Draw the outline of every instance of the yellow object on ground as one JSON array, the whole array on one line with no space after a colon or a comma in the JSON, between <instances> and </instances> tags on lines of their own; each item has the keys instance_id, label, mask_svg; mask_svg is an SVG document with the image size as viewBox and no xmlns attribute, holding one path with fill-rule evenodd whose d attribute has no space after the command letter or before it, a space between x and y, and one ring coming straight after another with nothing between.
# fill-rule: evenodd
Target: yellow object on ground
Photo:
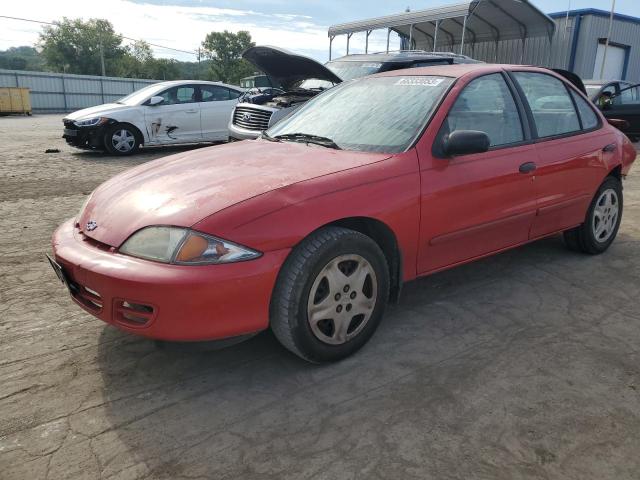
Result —
<instances>
[{"instance_id":1,"label":"yellow object on ground","mask_svg":"<svg viewBox=\"0 0 640 480\"><path fill-rule=\"evenodd\" d=\"M14 87L0 87L0 114L21 113L31 115L30 93L28 88Z\"/></svg>"}]
</instances>

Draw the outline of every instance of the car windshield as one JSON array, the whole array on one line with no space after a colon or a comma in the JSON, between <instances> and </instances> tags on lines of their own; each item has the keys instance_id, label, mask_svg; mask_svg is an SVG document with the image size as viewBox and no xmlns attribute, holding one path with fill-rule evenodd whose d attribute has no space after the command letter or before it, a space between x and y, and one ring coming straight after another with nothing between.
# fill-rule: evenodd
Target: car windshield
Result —
<instances>
[{"instance_id":1,"label":"car windshield","mask_svg":"<svg viewBox=\"0 0 640 480\"><path fill-rule=\"evenodd\" d=\"M136 91L126 96L119 99L115 103L131 106L138 105L151 96L156 93L162 90L164 86L157 84L152 84Z\"/></svg>"},{"instance_id":2,"label":"car windshield","mask_svg":"<svg viewBox=\"0 0 640 480\"><path fill-rule=\"evenodd\" d=\"M374 62L364 62L342 61L333 61L327 63L326 66L328 68L344 81L346 81L378 73L382 67L382 63Z\"/></svg>"},{"instance_id":3,"label":"car windshield","mask_svg":"<svg viewBox=\"0 0 640 480\"><path fill-rule=\"evenodd\" d=\"M431 116L438 102L452 82L452 78L436 76L395 76L366 78L342 84L315 97L290 116L279 122L267 131L267 137L276 139L281 136L284 140L305 142L305 138L323 138L341 149L358 151L396 153L406 150L421 131L425 123Z\"/></svg>"}]
</instances>

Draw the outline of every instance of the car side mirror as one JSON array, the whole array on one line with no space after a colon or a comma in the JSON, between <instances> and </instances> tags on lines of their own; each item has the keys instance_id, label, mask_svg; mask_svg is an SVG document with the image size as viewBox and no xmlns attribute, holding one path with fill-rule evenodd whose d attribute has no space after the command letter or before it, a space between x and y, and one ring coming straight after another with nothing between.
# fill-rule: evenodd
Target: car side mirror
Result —
<instances>
[{"instance_id":1,"label":"car side mirror","mask_svg":"<svg viewBox=\"0 0 640 480\"><path fill-rule=\"evenodd\" d=\"M630 127L630 123L627 121L623 119L607 119L608 123L618 129L622 131L627 131Z\"/></svg>"},{"instance_id":2,"label":"car side mirror","mask_svg":"<svg viewBox=\"0 0 640 480\"><path fill-rule=\"evenodd\" d=\"M149 99L148 104L150 106L155 106L159 105L164 102L164 98L161 96L153 96Z\"/></svg>"},{"instance_id":3,"label":"car side mirror","mask_svg":"<svg viewBox=\"0 0 640 480\"><path fill-rule=\"evenodd\" d=\"M477 153L482 153L488 151L490 144L490 140L488 136L485 132L472 130L456 130L449 135L444 141L444 152L448 157L461 155L465 155Z\"/></svg>"}]
</instances>

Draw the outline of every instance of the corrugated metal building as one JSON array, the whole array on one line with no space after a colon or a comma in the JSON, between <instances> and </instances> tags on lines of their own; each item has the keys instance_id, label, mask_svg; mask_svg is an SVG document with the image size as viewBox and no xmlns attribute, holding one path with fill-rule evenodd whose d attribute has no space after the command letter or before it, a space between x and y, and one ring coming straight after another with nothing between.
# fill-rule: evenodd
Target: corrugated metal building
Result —
<instances>
[{"instance_id":1,"label":"corrugated metal building","mask_svg":"<svg viewBox=\"0 0 640 480\"><path fill-rule=\"evenodd\" d=\"M549 14L557 25L552 40L541 37L526 39L522 59L522 42L518 40L503 41L498 43L498 55L496 60L496 45L491 43L478 44L474 50L471 46L465 48L465 54L477 59L490 62L542 65L565 69L574 72L584 79L599 79L600 75L605 44L608 33L610 12L594 9L581 9ZM607 52L603 79L620 79L635 82L640 81L640 18L615 13L610 41Z\"/></svg>"},{"instance_id":2,"label":"corrugated metal building","mask_svg":"<svg viewBox=\"0 0 640 480\"><path fill-rule=\"evenodd\" d=\"M158 80L151 80L65 74L0 69L0 87L25 87L30 89L30 96L33 111L37 113L53 113L70 112L84 108L114 101L147 85L158 82Z\"/></svg>"},{"instance_id":3,"label":"corrugated metal building","mask_svg":"<svg viewBox=\"0 0 640 480\"><path fill-rule=\"evenodd\" d=\"M605 41L608 34L610 12L594 9L570 10L568 17L566 11L549 15L555 20L557 27L553 45L555 66L573 71L583 78L600 78ZM640 81L640 18L618 14L614 14L611 37L609 41L603 78L608 79L620 79L636 82Z\"/></svg>"},{"instance_id":4,"label":"corrugated metal building","mask_svg":"<svg viewBox=\"0 0 640 480\"><path fill-rule=\"evenodd\" d=\"M346 36L347 44L353 34L364 34L368 38L372 31L382 29L395 32L401 37L403 48L463 53L476 59L488 62L549 66L573 71L584 79L599 78L604 54L605 41L608 34L610 12L594 9L573 10L544 15L526 0L474 0L463 4L427 9L336 25L329 28L330 47L337 36ZM640 18L615 13L602 78L640 81ZM545 35L543 28L545 17L552 26L550 33ZM505 22L507 17L521 32L504 29L510 24ZM499 21L494 11L500 11L505 18Z\"/></svg>"}]
</instances>

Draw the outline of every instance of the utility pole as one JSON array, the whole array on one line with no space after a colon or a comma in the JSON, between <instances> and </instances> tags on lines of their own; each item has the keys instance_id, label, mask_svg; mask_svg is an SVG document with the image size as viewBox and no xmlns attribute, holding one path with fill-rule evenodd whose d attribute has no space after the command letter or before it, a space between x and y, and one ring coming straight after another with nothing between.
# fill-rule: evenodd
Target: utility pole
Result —
<instances>
[{"instance_id":1,"label":"utility pole","mask_svg":"<svg viewBox=\"0 0 640 480\"><path fill-rule=\"evenodd\" d=\"M197 71L197 75L198 79L201 79L201 49L199 45L197 53L198 64Z\"/></svg>"},{"instance_id":2,"label":"utility pole","mask_svg":"<svg viewBox=\"0 0 640 480\"><path fill-rule=\"evenodd\" d=\"M607 37L605 41L605 45L603 55L601 68L600 73L600 79L603 79L608 47L609 47L610 39L612 33L612 29L614 16L615 4L616 0L612 0L612 5L610 15L608 33Z\"/></svg>"},{"instance_id":3,"label":"utility pole","mask_svg":"<svg viewBox=\"0 0 640 480\"><path fill-rule=\"evenodd\" d=\"M101 68L102 75L103 77L106 76L105 69L104 50L102 42L102 40L100 40L99 48L100 52Z\"/></svg>"}]
</instances>

